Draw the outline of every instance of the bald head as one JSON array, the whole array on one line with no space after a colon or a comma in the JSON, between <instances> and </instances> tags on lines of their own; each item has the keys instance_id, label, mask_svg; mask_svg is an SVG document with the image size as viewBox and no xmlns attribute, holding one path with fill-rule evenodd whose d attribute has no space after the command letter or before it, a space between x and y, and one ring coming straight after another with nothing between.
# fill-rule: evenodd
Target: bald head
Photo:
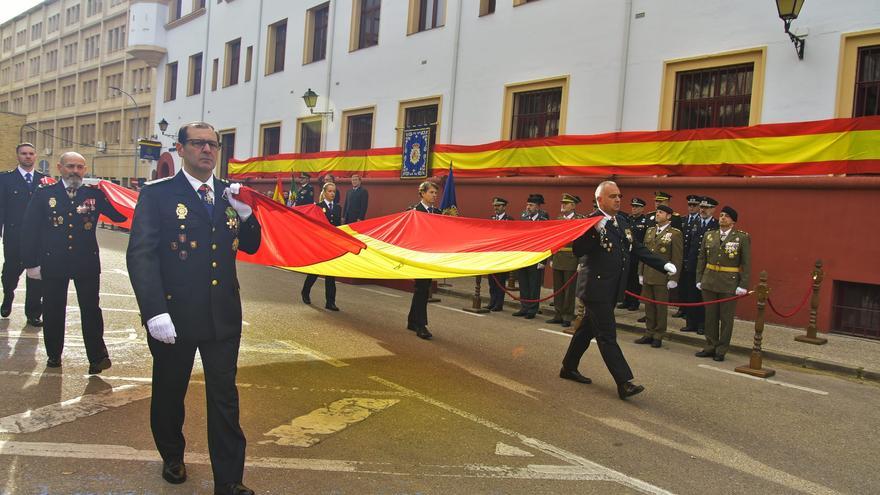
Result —
<instances>
[{"instance_id":1,"label":"bald head","mask_svg":"<svg viewBox=\"0 0 880 495\"><path fill-rule=\"evenodd\" d=\"M78 188L81 184L87 169L84 157L78 153L74 152L67 152L61 155L57 167L62 178L66 185Z\"/></svg>"},{"instance_id":2,"label":"bald head","mask_svg":"<svg viewBox=\"0 0 880 495\"><path fill-rule=\"evenodd\" d=\"M85 158L80 154L76 152L70 151L62 154L59 159L59 164L63 166L71 160L75 160L85 164Z\"/></svg>"},{"instance_id":3,"label":"bald head","mask_svg":"<svg viewBox=\"0 0 880 495\"><path fill-rule=\"evenodd\" d=\"M616 183L612 181L603 181L596 187L595 196L598 207L604 212L610 215L616 215L620 210L622 195Z\"/></svg>"}]
</instances>

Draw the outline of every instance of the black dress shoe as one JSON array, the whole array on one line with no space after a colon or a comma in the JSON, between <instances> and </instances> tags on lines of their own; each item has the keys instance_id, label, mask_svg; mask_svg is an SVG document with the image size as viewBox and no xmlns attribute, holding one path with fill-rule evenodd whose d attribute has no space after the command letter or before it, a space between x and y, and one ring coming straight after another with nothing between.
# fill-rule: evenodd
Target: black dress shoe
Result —
<instances>
[{"instance_id":1,"label":"black dress shoe","mask_svg":"<svg viewBox=\"0 0 880 495\"><path fill-rule=\"evenodd\" d=\"M637 322L642 323L646 322L646 316L643 316L637 320Z\"/></svg>"},{"instance_id":2,"label":"black dress shoe","mask_svg":"<svg viewBox=\"0 0 880 495\"><path fill-rule=\"evenodd\" d=\"M88 374L100 374L104 370L109 369L112 365L111 361L110 361L109 357L104 357L102 360L95 363L91 363L89 367Z\"/></svg>"},{"instance_id":3,"label":"black dress shoe","mask_svg":"<svg viewBox=\"0 0 880 495\"><path fill-rule=\"evenodd\" d=\"M562 368L559 374L560 378L575 381L579 383L590 384L592 383L591 379L581 374L576 370L567 370L564 368Z\"/></svg>"},{"instance_id":4,"label":"black dress shoe","mask_svg":"<svg viewBox=\"0 0 880 495\"><path fill-rule=\"evenodd\" d=\"M181 461L175 461L171 462L163 462L162 477L168 482L174 484L180 484L186 481L187 475L185 464Z\"/></svg>"},{"instance_id":5,"label":"black dress shoe","mask_svg":"<svg viewBox=\"0 0 880 495\"><path fill-rule=\"evenodd\" d=\"M717 355L713 356L713 358L714 361L721 362L725 360L725 357L722 355Z\"/></svg>"},{"instance_id":6,"label":"black dress shoe","mask_svg":"<svg viewBox=\"0 0 880 495\"><path fill-rule=\"evenodd\" d=\"M4 317L8 317L11 313L13 297L8 295L3 297L2 305L0 305L0 316Z\"/></svg>"},{"instance_id":7,"label":"black dress shoe","mask_svg":"<svg viewBox=\"0 0 880 495\"><path fill-rule=\"evenodd\" d=\"M553 324L560 324L564 321L560 318L558 318L554 317L554 318L547 320L546 319L546 323Z\"/></svg>"},{"instance_id":8,"label":"black dress shoe","mask_svg":"<svg viewBox=\"0 0 880 495\"><path fill-rule=\"evenodd\" d=\"M61 367L61 359L59 358L53 358L49 357L46 362L46 366L50 368L57 368Z\"/></svg>"},{"instance_id":9,"label":"black dress shoe","mask_svg":"<svg viewBox=\"0 0 880 495\"><path fill-rule=\"evenodd\" d=\"M679 310L680 311L678 311L672 315L672 317L677 318L683 318L686 316L685 313Z\"/></svg>"},{"instance_id":10,"label":"black dress shoe","mask_svg":"<svg viewBox=\"0 0 880 495\"><path fill-rule=\"evenodd\" d=\"M504 309L500 306L496 306L491 308L490 307L490 311L496 312L500 312Z\"/></svg>"},{"instance_id":11,"label":"black dress shoe","mask_svg":"<svg viewBox=\"0 0 880 495\"><path fill-rule=\"evenodd\" d=\"M426 327L422 326L423 327L419 327L416 331L417 336L425 340L429 340L432 338L432 334L430 333Z\"/></svg>"},{"instance_id":12,"label":"black dress shoe","mask_svg":"<svg viewBox=\"0 0 880 495\"><path fill-rule=\"evenodd\" d=\"M302 300L304 304L310 305L311 303L310 295L303 293L300 295L302 296Z\"/></svg>"},{"instance_id":13,"label":"black dress shoe","mask_svg":"<svg viewBox=\"0 0 880 495\"><path fill-rule=\"evenodd\" d=\"M563 321L561 324L562 327L567 328L572 326L572 323L569 321Z\"/></svg>"},{"instance_id":14,"label":"black dress shoe","mask_svg":"<svg viewBox=\"0 0 880 495\"><path fill-rule=\"evenodd\" d=\"M616 306L617 309L628 309L629 305L626 303L621 303Z\"/></svg>"},{"instance_id":15,"label":"black dress shoe","mask_svg":"<svg viewBox=\"0 0 880 495\"><path fill-rule=\"evenodd\" d=\"M528 313L524 311L520 310L512 314L512 316L517 317L523 317L527 315Z\"/></svg>"},{"instance_id":16,"label":"black dress shoe","mask_svg":"<svg viewBox=\"0 0 880 495\"><path fill-rule=\"evenodd\" d=\"M694 354L697 357L703 358L714 357L714 352L710 351L701 350Z\"/></svg>"},{"instance_id":17,"label":"black dress shoe","mask_svg":"<svg viewBox=\"0 0 880 495\"><path fill-rule=\"evenodd\" d=\"M339 311L339 308L333 303L328 303L325 305L325 309L332 311Z\"/></svg>"},{"instance_id":18,"label":"black dress shoe","mask_svg":"<svg viewBox=\"0 0 880 495\"><path fill-rule=\"evenodd\" d=\"M214 495L254 495L254 491L243 485L239 483L232 483L219 486L215 486Z\"/></svg>"},{"instance_id":19,"label":"black dress shoe","mask_svg":"<svg viewBox=\"0 0 880 495\"><path fill-rule=\"evenodd\" d=\"M698 328L696 331L697 334L700 335L705 335L705 333L704 329Z\"/></svg>"},{"instance_id":20,"label":"black dress shoe","mask_svg":"<svg viewBox=\"0 0 880 495\"><path fill-rule=\"evenodd\" d=\"M648 335L646 335L639 338L634 341L637 344L650 344L653 342L653 338Z\"/></svg>"},{"instance_id":21,"label":"black dress shoe","mask_svg":"<svg viewBox=\"0 0 880 495\"><path fill-rule=\"evenodd\" d=\"M697 330L698 329L689 326L685 326L680 329L681 332L696 332Z\"/></svg>"},{"instance_id":22,"label":"black dress shoe","mask_svg":"<svg viewBox=\"0 0 880 495\"><path fill-rule=\"evenodd\" d=\"M534 319L536 316L536 314L535 314L529 313L531 314L527 314L523 317L526 319Z\"/></svg>"},{"instance_id":23,"label":"black dress shoe","mask_svg":"<svg viewBox=\"0 0 880 495\"><path fill-rule=\"evenodd\" d=\"M618 394L620 399L622 400L640 393L644 390L644 386L636 385L631 382L625 382L618 385Z\"/></svg>"},{"instance_id":24,"label":"black dress shoe","mask_svg":"<svg viewBox=\"0 0 880 495\"><path fill-rule=\"evenodd\" d=\"M38 317L36 318L29 318L27 319L27 323L29 326L36 327L38 328L43 326L43 320Z\"/></svg>"},{"instance_id":25,"label":"black dress shoe","mask_svg":"<svg viewBox=\"0 0 880 495\"><path fill-rule=\"evenodd\" d=\"M658 339L653 339L651 343L651 347L654 348L660 348L662 345L662 340Z\"/></svg>"},{"instance_id":26,"label":"black dress shoe","mask_svg":"<svg viewBox=\"0 0 880 495\"><path fill-rule=\"evenodd\" d=\"M630 311L638 311L640 307L637 303L636 305L629 306L625 309L627 309Z\"/></svg>"},{"instance_id":27,"label":"black dress shoe","mask_svg":"<svg viewBox=\"0 0 880 495\"><path fill-rule=\"evenodd\" d=\"M418 331L418 327L416 325L409 323L407 325L407 329L415 332Z\"/></svg>"}]
</instances>

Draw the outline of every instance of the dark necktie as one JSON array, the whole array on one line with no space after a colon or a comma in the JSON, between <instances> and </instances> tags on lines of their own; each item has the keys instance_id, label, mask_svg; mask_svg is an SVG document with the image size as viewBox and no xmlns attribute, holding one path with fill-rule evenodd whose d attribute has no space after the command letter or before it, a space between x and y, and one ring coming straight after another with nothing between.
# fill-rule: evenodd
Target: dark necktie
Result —
<instances>
[{"instance_id":1,"label":"dark necktie","mask_svg":"<svg viewBox=\"0 0 880 495\"><path fill-rule=\"evenodd\" d=\"M213 201L214 201L213 195L210 188L207 184L203 184L199 187L198 192L200 197L210 217L214 216L213 215L214 205Z\"/></svg>"},{"instance_id":2,"label":"dark necktie","mask_svg":"<svg viewBox=\"0 0 880 495\"><path fill-rule=\"evenodd\" d=\"M25 174L25 180L28 186L29 190L33 191L34 187L32 174L29 172Z\"/></svg>"}]
</instances>

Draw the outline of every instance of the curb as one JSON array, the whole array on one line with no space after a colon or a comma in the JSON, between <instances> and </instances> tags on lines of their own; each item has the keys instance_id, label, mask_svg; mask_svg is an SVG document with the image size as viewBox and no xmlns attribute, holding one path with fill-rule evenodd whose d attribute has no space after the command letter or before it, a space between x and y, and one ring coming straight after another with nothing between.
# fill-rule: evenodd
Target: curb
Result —
<instances>
[{"instance_id":1,"label":"curb","mask_svg":"<svg viewBox=\"0 0 880 495\"><path fill-rule=\"evenodd\" d=\"M762 354L765 359L780 362L797 366L802 368L828 372L858 379L880 382L880 371L865 370L864 368L777 351L763 349ZM702 347L703 340L678 333L670 332L664 339L697 347ZM474 295L462 291L448 288L438 288L435 294L445 294L470 300ZM729 352L748 357L753 348L731 343ZM634 325L617 321L618 328L632 333L641 334L643 329ZM505 306L516 308L516 303L505 300ZM484 304L488 302L488 297L480 297ZM543 313L547 314L547 307L542 307Z\"/></svg>"}]
</instances>

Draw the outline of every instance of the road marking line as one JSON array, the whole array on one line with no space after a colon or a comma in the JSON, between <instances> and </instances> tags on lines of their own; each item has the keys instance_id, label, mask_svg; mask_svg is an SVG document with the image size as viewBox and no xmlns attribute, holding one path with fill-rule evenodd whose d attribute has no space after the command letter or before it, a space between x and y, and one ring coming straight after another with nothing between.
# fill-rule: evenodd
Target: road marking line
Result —
<instances>
[{"instance_id":1,"label":"road marking line","mask_svg":"<svg viewBox=\"0 0 880 495\"><path fill-rule=\"evenodd\" d=\"M349 364L332 357L298 343L288 341L276 340L276 342L289 348L298 351L298 353L310 356L316 360L323 361L337 368L349 366L347 365Z\"/></svg>"},{"instance_id":2,"label":"road marking line","mask_svg":"<svg viewBox=\"0 0 880 495\"><path fill-rule=\"evenodd\" d=\"M499 442L496 445L495 454L502 456L527 457L534 457L534 454L514 446L509 445Z\"/></svg>"},{"instance_id":3,"label":"road marking line","mask_svg":"<svg viewBox=\"0 0 880 495\"><path fill-rule=\"evenodd\" d=\"M80 418L87 417L109 409L122 406L151 396L151 387L136 385L123 385L112 389L93 394L80 396L72 399L16 414L0 418L0 433L31 433L72 422Z\"/></svg>"},{"instance_id":4,"label":"road marking line","mask_svg":"<svg viewBox=\"0 0 880 495\"><path fill-rule=\"evenodd\" d=\"M306 448L321 442L324 436L330 435L343 430L350 425L366 420L372 413L381 411L398 403L400 399L350 398L345 398L333 402L325 407L317 409L307 414L293 419L290 423L279 426L263 434L264 436L277 437L277 439L260 441L259 444L273 444Z\"/></svg>"},{"instance_id":5,"label":"road marking line","mask_svg":"<svg viewBox=\"0 0 880 495\"><path fill-rule=\"evenodd\" d=\"M374 293L390 297L399 298L403 297L402 295L389 293L382 291L374 289L372 289L364 287L360 287L360 289L365 291Z\"/></svg>"},{"instance_id":6,"label":"road marking line","mask_svg":"<svg viewBox=\"0 0 880 495\"><path fill-rule=\"evenodd\" d=\"M125 297L134 298L137 296L131 294L125 294L111 293L99 292L99 296ZM24 292L27 290L23 288L18 288L14 290L17 292ZM69 290L66 294L76 294L76 290Z\"/></svg>"},{"instance_id":7,"label":"road marking line","mask_svg":"<svg viewBox=\"0 0 880 495\"><path fill-rule=\"evenodd\" d=\"M503 435L517 439L525 445L568 463L574 466L544 466L542 470L559 473L573 470L580 475L589 475L590 479L612 481L646 494L671 495L669 491L611 469L540 440L532 438L463 410L454 407L403 386L376 376L369 376L370 379L412 397L483 426ZM529 466L530 469L540 468L537 466ZM572 472L568 476L575 476ZM564 479L575 479L570 477Z\"/></svg>"},{"instance_id":8,"label":"road marking line","mask_svg":"<svg viewBox=\"0 0 880 495\"><path fill-rule=\"evenodd\" d=\"M804 391L820 395L829 395L828 392L798 385L771 379L757 377L729 370L718 368L708 365L700 364L698 367L710 370L724 373L736 376L764 382L785 387Z\"/></svg>"},{"instance_id":9,"label":"road marking line","mask_svg":"<svg viewBox=\"0 0 880 495\"><path fill-rule=\"evenodd\" d=\"M571 338L572 336L571 334L567 334L563 332L557 330L553 330L544 328L539 328L536 330L543 332Z\"/></svg>"},{"instance_id":10,"label":"road marking line","mask_svg":"<svg viewBox=\"0 0 880 495\"><path fill-rule=\"evenodd\" d=\"M487 314L482 314L465 311L461 309L442 305L434 304L433 307L436 307L465 314L468 315L478 317L483 317Z\"/></svg>"},{"instance_id":11,"label":"road marking line","mask_svg":"<svg viewBox=\"0 0 880 495\"><path fill-rule=\"evenodd\" d=\"M443 358L444 361L458 367L475 376L491 383L532 399L537 400L541 392L529 386L503 376L486 369L474 367L449 358Z\"/></svg>"}]
</instances>

